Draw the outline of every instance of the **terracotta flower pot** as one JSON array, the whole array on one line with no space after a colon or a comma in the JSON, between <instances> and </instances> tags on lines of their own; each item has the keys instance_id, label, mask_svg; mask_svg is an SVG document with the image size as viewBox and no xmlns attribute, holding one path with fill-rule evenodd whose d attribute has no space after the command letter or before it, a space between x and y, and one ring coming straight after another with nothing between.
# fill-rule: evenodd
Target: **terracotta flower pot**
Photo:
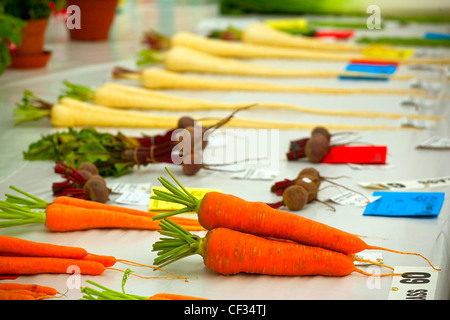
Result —
<instances>
[{"instance_id":1,"label":"terracotta flower pot","mask_svg":"<svg viewBox=\"0 0 450 320\"><path fill-rule=\"evenodd\" d=\"M45 51L37 54L27 55L16 55L12 56L11 61L11 65L10 67L14 69L33 69L42 68L46 66L51 56L51 52Z\"/></svg>"},{"instance_id":2,"label":"terracotta flower pot","mask_svg":"<svg viewBox=\"0 0 450 320\"><path fill-rule=\"evenodd\" d=\"M22 30L22 40L21 45L17 48L16 55L34 55L41 54L43 51L44 42L45 38L45 33L48 21L48 17L43 19L33 20L28 20L26 26Z\"/></svg>"},{"instance_id":3,"label":"terracotta flower pot","mask_svg":"<svg viewBox=\"0 0 450 320\"><path fill-rule=\"evenodd\" d=\"M46 66L51 56L51 52L44 51L45 35L46 27L47 29L48 17L43 19L33 20L28 20L26 25L22 30L22 38L21 45L17 47L11 57L11 63L10 67L16 69L29 69L42 68Z\"/></svg>"},{"instance_id":4,"label":"terracotta flower pot","mask_svg":"<svg viewBox=\"0 0 450 320\"><path fill-rule=\"evenodd\" d=\"M80 9L80 29L69 29L71 39L86 41L100 41L107 40L109 35L109 31L113 22L116 11L118 0L68 0L66 5L77 5Z\"/></svg>"}]
</instances>

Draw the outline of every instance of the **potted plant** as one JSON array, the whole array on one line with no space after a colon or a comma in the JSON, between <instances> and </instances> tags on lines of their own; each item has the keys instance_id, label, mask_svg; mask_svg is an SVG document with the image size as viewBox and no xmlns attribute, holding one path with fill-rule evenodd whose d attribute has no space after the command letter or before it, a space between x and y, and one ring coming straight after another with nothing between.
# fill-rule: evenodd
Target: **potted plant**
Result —
<instances>
[{"instance_id":1,"label":"potted plant","mask_svg":"<svg viewBox=\"0 0 450 320\"><path fill-rule=\"evenodd\" d=\"M15 17L8 15L0 13L0 76L11 64L11 54L14 50L12 48L13 46L16 47L20 45L22 36L21 31L25 25L24 21Z\"/></svg>"},{"instance_id":2,"label":"potted plant","mask_svg":"<svg viewBox=\"0 0 450 320\"><path fill-rule=\"evenodd\" d=\"M51 13L50 4L51 0L3 0L4 8L4 13L22 20L26 23L22 30L22 41L11 58L11 66L14 68L37 68L44 67L47 63L51 55L49 51L44 51L45 33L49 17Z\"/></svg>"},{"instance_id":3,"label":"potted plant","mask_svg":"<svg viewBox=\"0 0 450 320\"><path fill-rule=\"evenodd\" d=\"M68 9L71 5L75 5L79 7L80 17L80 28L75 28L69 29L70 38L74 40L87 41L102 41L107 40L109 36L109 32L113 22L118 4L118 0L67 0Z\"/></svg>"}]
</instances>

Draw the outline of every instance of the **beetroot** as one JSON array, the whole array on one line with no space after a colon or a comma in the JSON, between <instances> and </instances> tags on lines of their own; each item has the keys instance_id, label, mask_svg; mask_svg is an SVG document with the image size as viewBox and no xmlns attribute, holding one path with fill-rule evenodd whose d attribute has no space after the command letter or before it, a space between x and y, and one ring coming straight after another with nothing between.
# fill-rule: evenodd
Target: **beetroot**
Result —
<instances>
[{"instance_id":1,"label":"beetroot","mask_svg":"<svg viewBox=\"0 0 450 320\"><path fill-rule=\"evenodd\" d=\"M95 164L86 161L86 162L81 163L78 167L78 171L85 170L90 172L95 175L98 175L99 173L99 172Z\"/></svg>"},{"instance_id":2,"label":"beetroot","mask_svg":"<svg viewBox=\"0 0 450 320\"><path fill-rule=\"evenodd\" d=\"M85 184L83 188L83 189L87 191L88 199L93 201L102 203L106 203L109 199L110 190L107 187L106 182L102 176L98 175L93 175Z\"/></svg>"},{"instance_id":3,"label":"beetroot","mask_svg":"<svg viewBox=\"0 0 450 320\"><path fill-rule=\"evenodd\" d=\"M330 145L328 139L322 134L316 134L309 139L305 146L305 154L309 161L315 163L319 163L325 158L328 153L330 149Z\"/></svg>"},{"instance_id":4,"label":"beetroot","mask_svg":"<svg viewBox=\"0 0 450 320\"><path fill-rule=\"evenodd\" d=\"M298 185L294 185L290 186L284 191L282 196L283 200L283 204L289 209L293 211L301 210L307 203L308 199L308 192L302 187Z\"/></svg>"},{"instance_id":5,"label":"beetroot","mask_svg":"<svg viewBox=\"0 0 450 320\"><path fill-rule=\"evenodd\" d=\"M308 175L304 175L295 180L295 184L302 187L307 191L308 195L308 200L307 202L309 203L316 199L319 191L317 184L314 181L314 177Z\"/></svg>"},{"instance_id":6,"label":"beetroot","mask_svg":"<svg viewBox=\"0 0 450 320\"><path fill-rule=\"evenodd\" d=\"M178 122L178 128L186 128L190 126L194 126L195 121L192 117L186 116L184 116L180 118Z\"/></svg>"}]
</instances>

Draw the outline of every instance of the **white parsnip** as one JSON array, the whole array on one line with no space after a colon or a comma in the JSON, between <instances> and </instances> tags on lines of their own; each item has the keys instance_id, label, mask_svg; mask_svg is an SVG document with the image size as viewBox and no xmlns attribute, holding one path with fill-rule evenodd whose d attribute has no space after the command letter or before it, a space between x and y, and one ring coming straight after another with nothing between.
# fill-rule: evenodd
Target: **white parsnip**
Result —
<instances>
[{"instance_id":1,"label":"white parsnip","mask_svg":"<svg viewBox=\"0 0 450 320\"><path fill-rule=\"evenodd\" d=\"M233 58L247 59L258 58L275 58L339 62L348 62L355 59L362 60L371 61L375 58L365 56L360 52L346 52L339 49L334 50L325 49L333 45L338 49L343 44L334 44L323 42L322 40L301 38L297 36L290 35L267 26L263 28L269 28L267 33L263 32L258 32L259 43L256 38L245 37L249 29L245 29L243 33L243 38L241 42L214 39L196 35L188 32L180 32L175 34L171 39L171 46L182 46L186 47L218 56ZM450 64L450 59L432 58L377 58L377 60L401 63L402 64L434 64L439 65L446 64ZM305 43L310 41L313 43L308 47L304 47ZM287 44L293 42L290 46Z\"/></svg>"},{"instance_id":2,"label":"white parsnip","mask_svg":"<svg viewBox=\"0 0 450 320\"><path fill-rule=\"evenodd\" d=\"M319 53L324 51L337 54L353 50L348 50L354 48L361 52L368 47L366 46L355 46L347 44L337 43L328 43L318 39L312 39L302 36L294 35L281 31L275 29L267 25L260 23L252 23L243 30L242 35L242 42L247 44L271 46L275 48L285 48L305 50L306 49L315 50ZM450 64L450 59L446 58L388 58L376 57L377 60L393 61L404 64L427 64L446 65ZM374 58L366 57L362 59L372 60ZM342 54L336 56L336 59L343 56Z\"/></svg>"},{"instance_id":3,"label":"white parsnip","mask_svg":"<svg viewBox=\"0 0 450 320\"><path fill-rule=\"evenodd\" d=\"M228 91L232 90L241 91L274 92L285 92L309 94L327 94L350 95L366 94L407 95L412 96L427 97L426 90L422 89L371 88L344 88L304 86L284 85L271 83L221 79L213 79L206 77L186 75L158 68L147 68L140 74L135 73L129 74L122 74L120 77L140 81L144 87L152 89L178 89L201 90L223 90Z\"/></svg>"},{"instance_id":4,"label":"white parsnip","mask_svg":"<svg viewBox=\"0 0 450 320\"><path fill-rule=\"evenodd\" d=\"M368 46L364 45L358 45L347 43L326 42L320 39L297 35L293 35L276 29L263 23L254 22L256 23L252 23L242 30L242 40L244 43L264 45L285 47L294 48L314 49L347 52L361 52Z\"/></svg>"},{"instance_id":5,"label":"white parsnip","mask_svg":"<svg viewBox=\"0 0 450 320\"><path fill-rule=\"evenodd\" d=\"M231 103L208 101L183 97L179 97L154 90L125 84L109 82L104 84L96 89L94 93L94 103L100 105L117 108L153 110L172 111L184 111L207 110L234 110L248 105L250 103Z\"/></svg>"},{"instance_id":6,"label":"white parsnip","mask_svg":"<svg viewBox=\"0 0 450 320\"><path fill-rule=\"evenodd\" d=\"M297 48L277 47L273 45L265 44L259 44L224 40L204 37L183 31L175 34L171 39L171 45L189 47L196 50L201 51L218 56L231 57L246 59L259 58L277 58L294 59L317 60L344 61L348 61L353 58L362 56L359 54L337 53L314 50L300 50Z\"/></svg>"},{"instance_id":7,"label":"white parsnip","mask_svg":"<svg viewBox=\"0 0 450 320\"><path fill-rule=\"evenodd\" d=\"M230 103L225 102L209 101L176 96L149 89L125 84L109 82L102 85L94 91L94 103L100 105L117 108L171 111L225 110L235 110L243 107L249 104L248 102ZM254 108L262 108L276 110L291 110L304 113L332 116L379 118L384 118L397 119L407 117L414 119L438 120L443 118L438 116L414 114L387 113L372 111L346 110L334 110L304 107L290 104L286 104L267 101L253 102L258 105Z\"/></svg>"},{"instance_id":8,"label":"white parsnip","mask_svg":"<svg viewBox=\"0 0 450 320\"><path fill-rule=\"evenodd\" d=\"M105 127L119 127L142 128L176 128L179 117L171 116L158 115L135 111L115 109L100 105L96 105L70 98L62 98L58 103L52 106L50 117L52 125L60 127L75 127L82 126Z\"/></svg>"},{"instance_id":9,"label":"white parsnip","mask_svg":"<svg viewBox=\"0 0 450 320\"><path fill-rule=\"evenodd\" d=\"M340 70L331 70L288 68L280 68L267 66L250 62L246 62L235 59L222 57L217 56L186 47L180 46L174 46L166 52L163 62L165 68L170 71L181 72L189 72L211 74L219 74L243 76L283 77L316 78L336 78L341 75L356 76L367 76L367 73L353 72L344 72ZM390 79L410 80L415 76L411 75L404 75L400 76L392 75ZM388 75L370 75L374 77L390 76Z\"/></svg>"},{"instance_id":10,"label":"white parsnip","mask_svg":"<svg viewBox=\"0 0 450 320\"><path fill-rule=\"evenodd\" d=\"M177 127L179 117L175 116L158 115L139 111L121 110L93 104L69 98L62 98L59 103L52 106L50 116L52 125L59 127L115 127L119 128L123 127L134 128L165 128L172 129ZM312 129L319 124L307 123L285 122L251 119L233 118L224 126L242 128L275 129L287 130L291 129ZM393 130L399 128L383 125L354 125L324 124L329 128L333 130L347 130L351 129L358 130ZM210 126L216 124L221 118L210 118L201 120L203 126Z\"/></svg>"}]
</instances>

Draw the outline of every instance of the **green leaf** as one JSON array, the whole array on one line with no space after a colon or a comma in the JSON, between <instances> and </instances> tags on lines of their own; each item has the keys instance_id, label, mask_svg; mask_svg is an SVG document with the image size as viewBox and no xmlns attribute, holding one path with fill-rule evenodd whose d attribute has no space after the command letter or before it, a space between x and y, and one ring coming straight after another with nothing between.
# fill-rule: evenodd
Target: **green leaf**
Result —
<instances>
[{"instance_id":1,"label":"green leaf","mask_svg":"<svg viewBox=\"0 0 450 320\"><path fill-rule=\"evenodd\" d=\"M81 153L85 154L87 161L94 163L98 161L102 161L104 162L108 160L109 158L108 151L99 141L95 140L90 140L80 146L77 153Z\"/></svg>"},{"instance_id":2,"label":"green leaf","mask_svg":"<svg viewBox=\"0 0 450 320\"><path fill-rule=\"evenodd\" d=\"M64 79L63 83L64 87L59 98L60 99L63 97L68 97L83 101L89 101L93 100L95 91L90 88L86 86L78 85L70 82Z\"/></svg>"}]
</instances>

